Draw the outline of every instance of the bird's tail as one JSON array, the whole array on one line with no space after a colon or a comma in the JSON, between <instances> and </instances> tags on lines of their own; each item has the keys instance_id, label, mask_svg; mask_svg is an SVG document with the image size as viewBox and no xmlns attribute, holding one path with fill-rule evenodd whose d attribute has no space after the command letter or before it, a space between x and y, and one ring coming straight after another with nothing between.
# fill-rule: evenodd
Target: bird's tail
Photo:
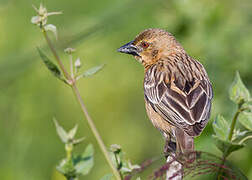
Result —
<instances>
[{"instance_id":1,"label":"bird's tail","mask_svg":"<svg viewBox=\"0 0 252 180\"><path fill-rule=\"evenodd\" d=\"M191 163L192 161L193 163L196 158L196 155L194 151L194 138L185 133L184 131L178 128L177 127L175 131L176 143L176 152L179 153L177 154L182 153L182 155L185 155L187 162Z\"/></svg>"}]
</instances>

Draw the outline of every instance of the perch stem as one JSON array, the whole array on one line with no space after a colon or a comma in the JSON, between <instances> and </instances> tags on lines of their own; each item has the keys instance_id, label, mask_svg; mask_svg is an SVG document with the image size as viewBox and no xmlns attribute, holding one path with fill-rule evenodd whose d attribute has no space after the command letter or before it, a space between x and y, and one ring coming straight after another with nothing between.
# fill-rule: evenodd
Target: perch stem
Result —
<instances>
[{"instance_id":1,"label":"perch stem","mask_svg":"<svg viewBox=\"0 0 252 180\"><path fill-rule=\"evenodd\" d=\"M99 146L107 161L114 175L117 180L122 180L119 173L115 167L114 166L111 159L110 160L109 154L103 141L94 123L87 110L85 106L82 98L76 85L76 80L73 78L71 76L66 70L54 47L52 43L47 34L46 30L42 27L41 29L49 47L55 58L61 70L62 70L65 77L68 81L70 86L71 86L74 93L76 97L79 104L80 104L81 108L82 111L87 120L88 124L90 127L92 132L95 137L96 141L97 141Z\"/></svg>"}]
</instances>

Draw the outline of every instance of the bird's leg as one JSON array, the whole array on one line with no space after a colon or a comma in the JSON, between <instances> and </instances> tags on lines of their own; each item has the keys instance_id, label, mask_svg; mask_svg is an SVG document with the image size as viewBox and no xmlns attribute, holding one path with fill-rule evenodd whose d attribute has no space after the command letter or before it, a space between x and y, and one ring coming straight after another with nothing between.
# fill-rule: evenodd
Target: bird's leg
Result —
<instances>
[{"instance_id":1,"label":"bird's leg","mask_svg":"<svg viewBox=\"0 0 252 180\"><path fill-rule=\"evenodd\" d=\"M166 160L170 153L177 151L176 150L176 143L171 140L171 136L166 134L164 134L165 138L165 140L164 153Z\"/></svg>"},{"instance_id":2,"label":"bird's leg","mask_svg":"<svg viewBox=\"0 0 252 180\"><path fill-rule=\"evenodd\" d=\"M165 157L167 160L167 156L171 153L176 151L176 143L170 140L167 140L165 141L164 152Z\"/></svg>"},{"instance_id":3,"label":"bird's leg","mask_svg":"<svg viewBox=\"0 0 252 180\"><path fill-rule=\"evenodd\" d=\"M169 165L169 168L166 173L166 180L182 180L183 178L183 167L181 163L175 160L177 152L176 154L177 145L176 142L172 141L171 135L169 134L164 133L165 140L164 153L166 160L166 161Z\"/></svg>"}]
</instances>

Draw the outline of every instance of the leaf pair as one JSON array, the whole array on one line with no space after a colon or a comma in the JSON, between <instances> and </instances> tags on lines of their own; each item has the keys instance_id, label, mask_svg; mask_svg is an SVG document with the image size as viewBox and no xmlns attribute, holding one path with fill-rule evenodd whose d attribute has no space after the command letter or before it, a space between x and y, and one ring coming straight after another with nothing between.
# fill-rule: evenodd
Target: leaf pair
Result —
<instances>
[{"instance_id":1,"label":"leaf pair","mask_svg":"<svg viewBox=\"0 0 252 180\"><path fill-rule=\"evenodd\" d=\"M215 140L215 143L217 147L221 152L222 150L223 155L226 157L231 154L231 153L240 149L245 146L243 144L239 144L228 141L225 141L218 138L214 136Z\"/></svg>"},{"instance_id":2,"label":"leaf pair","mask_svg":"<svg viewBox=\"0 0 252 180\"><path fill-rule=\"evenodd\" d=\"M110 146L110 156L114 165L117 169L122 177L129 174L129 172L130 174L133 170L138 169L141 167L138 165L132 165L131 162L124 157L124 153L119 145L115 144L114 144ZM111 180L113 179L113 175L111 174L107 174L100 179L101 180ZM140 180L139 176L137 179L138 180Z\"/></svg>"},{"instance_id":3,"label":"leaf pair","mask_svg":"<svg viewBox=\"0 0 252 180\"><path fill-rule=\"evenodd\" d=\"M223 152L223 156L226 157L231 153L234 151L238 150L243 147L244 147L244 143L243 145L241 140L239 144L237 141L236 143L237 139L246 138L248 133L248 131L240 131L239 129L233 128L233 131L231 127L231 126L235 126L236 121L240 122L245 128L252 132L252 109L250 104L249 106L249 101L251 101L250 96L250 94L248 90L243 83L238 72L236 72L236 75L234 80L231 86L229 91L229 95L230 99L238 105L238 109L234 117L232 124L227 121L226 121L224 117L220 115L217 116L216 119L213 124L213 128L215 133L213 136L214 137L216 142L216 146ZM229 137L230 133L233 135ZM232 137L233 138L229 140L230 137Z\"/></svg>"},{"instance_id":4,"label":"leaf pair","mask_svg":"<svg viewBox=\"0 0 252 180\"><path fill-rule=\"evenodd\" d=\"M239 118L238 118L240 123L247 129L251 131L252 131L252 112L244 112L246 111L242 112L239 116Z\"/></svg>"},{"instance_id":5,"label":"leaf pair","mask_svg":"<svg viewBox=\"0 0 252 180\"><path fill-rule=\"evenodd\" d=\"M57 167L56 167L58 171L68 178L73 178L77 177L81 175L87 175L90 171L92 168L94 164L93 156L94 154L94 149L91 143L86 148L84 152L82 154L73 156L73 158L69 160L65 159L63 159Z\"/></svg>"},{"instance_id":6,"label":"leaf pair","mask_svg":"<svg viewBox=\"0 0 252 180\"><path fill-rule=\"evenodd\" d=\"M227 156L232 152L237 150L243 147L243 145L240 145L236 143L234 143L228 140L228 136L230 129L230 124L225 120L223 116L220 115L219 114L213 124L213 128L215 133L213 136L214 137L217 148L222 151L225 156Z\"/></svg>"},{"instance_id":7,"label":"leaf pair","mask_svg":"<svg viewBox=\"0 0 252 180\"><path fill-rule=\"evenodd\" d=\"M56 126L56 130L61 140L65 145L65 148L67 157L61 161L59 165L57 166L57 170L63 174L63 175L69 179L77 177L81 175L87 175L93 166L94 162L93 161L94 149L92 145L90 144L86 147L85 151L81 154L76 155L72 153L74 146L74 145L78 144L84 140L84 138L76 139L73 138L75 137L78 127L77 125L68 132L65 131L63 127L59 125L55 118L54 120L55 126Z\"/></svg>"},{"instance_id":8,"label":"leaf pair","mask_svg":"<svg viewBox=\"0 0 252 180\"><path fill-rule=\"evenodd\" d=\"M125 154L122 150L120 146L116 144L112 144L110 148L111 152L110 154L112 161L117 168L120 173L123 177L124 176L132 172L133 170L141 168L140 167L140 166L136 164L134 165L133 166L129 160L125 158Z\"/></svg>"},{"instance_id":9,"label":"leaf pair","mask_svg":"<svg viewBox=\"0 0 252 180\"><path fill-rule=\"evenodd\" d=\"M77 131L78 127L78 125L74 125L76 126L67 133L62 126L60 126L55 118L53 120L55 124L57 133L59 136L62 142L66 144L68 143L72 143L74 145L78 144L84 140L84 138L74 139L74 137Z\"/></svg>"},{"instance_id":10,"label":"leaf pair","mask_svg":"<svg viewBox=\"0 0 252 180\"><path fill-rule=\"evenodd\" d=\"M69 84L67 80L63 77L62 73L58 67L58 66L53 63L40 49L41 48L37 48L38 51L41 58L48 69L55 77L67 84ZM89 69L83 73L79 75L76 79L77 80L81 78L89 77L92 76L101 70L104 66L104 64L98 66L96 66L92 68Z\"/></svg>"},{"instance_id":11,"label":"leaf pair","mask_svg":"<svg viewBox=\"0 0 252 180\"><path fill-rule=\"evenodd\" d=\"M250 93L246 87L243 83L240 77L239 72L236 72L236 75L234 81L231 86L229 93L229 95L230 99L238 105L240 109L239 108L240 114L239 112L238 120L244 127L250 131L252 131L252 107L251 103L252 101Z\"/></svg>"},{"instance_id":12,"label":"leaf pair","mask_svg":"<svg viewBox=\"0 0 252 180\"><path fill-rule=\"evenodd\" d=\"M230 88L229 92L229 96L231 100L237 104L240 104L242 101L247 102L251 100L250 98L250 94L248 90L244 84L243 83L241 79L238 71L237 70L235 77L235 78Z\"/></svg>"}]
</instances>

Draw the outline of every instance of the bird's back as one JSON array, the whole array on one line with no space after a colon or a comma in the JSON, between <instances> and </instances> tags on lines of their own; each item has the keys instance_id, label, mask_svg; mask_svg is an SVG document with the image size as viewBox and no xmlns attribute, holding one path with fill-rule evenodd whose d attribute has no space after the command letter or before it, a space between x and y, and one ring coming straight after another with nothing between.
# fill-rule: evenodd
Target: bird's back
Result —
<instances>
[{"instance_id":1,"label":"bird's back","mask_svg":"<svg viewBox=\"0 0 252 180\"><path fill-rule=\"evenodd\" d=\"M184 51L180 53L173 53L166 57L162 57L153 64L146 68L144 83L144 91L146 103L149 103L155 112L159 114L163 119L165 121L174 126L184 130L189 136L196 136L200 134L208 122L211 107L212 91L211 85L205 70L203 66L197 61L188 56Z\"/></svg>"}]
</instances>

